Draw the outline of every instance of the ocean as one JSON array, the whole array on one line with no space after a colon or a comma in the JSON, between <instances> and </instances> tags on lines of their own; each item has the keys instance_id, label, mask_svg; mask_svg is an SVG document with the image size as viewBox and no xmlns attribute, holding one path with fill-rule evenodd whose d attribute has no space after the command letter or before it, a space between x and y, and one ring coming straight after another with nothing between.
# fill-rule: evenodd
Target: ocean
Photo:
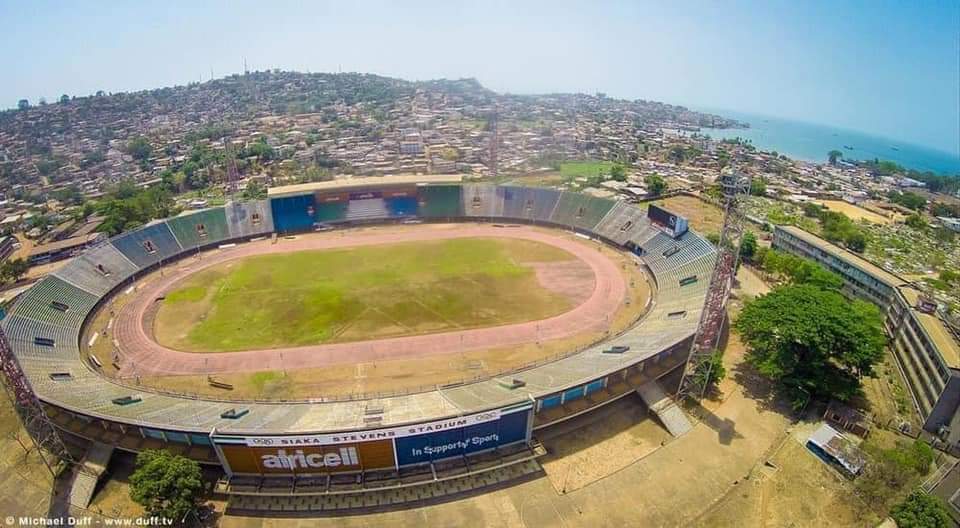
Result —
<instances>
[{"instance_id":1,"label":"ocean","mask_svg":"<svg viewBox=\"0 0 960 528\"><path fill-rule=\"evenodd\" d=\"M951 175L960 175L960 156L920 146L853 131L828 126L738 112L702 109L709 112L750 124L750 129L702 129L703 133L715 139L730 139L738 137L751 140L753 145L763 150L774 150L795 159L816 162L827 162L827 152L834 149L841 151L845 159L868 160L872 159L889 160L911 169Z\"/></svg>"}]
</instances>

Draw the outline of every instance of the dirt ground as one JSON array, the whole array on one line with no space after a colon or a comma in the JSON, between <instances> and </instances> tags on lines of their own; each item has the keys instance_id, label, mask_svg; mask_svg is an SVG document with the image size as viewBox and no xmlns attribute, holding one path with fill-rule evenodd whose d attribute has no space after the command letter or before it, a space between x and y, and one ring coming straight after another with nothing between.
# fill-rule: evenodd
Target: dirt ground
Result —
<instances>
[{"instance_id":1,"label":"dirt ground","mask_svg":"<svg viewBox=\"0 0 960 528\"><path fill-rule=\"evenodd\" d=\"M863 220L876 224L884 225L894 222L892 218L881 215L877 213L857 206L844 201L834 200L824 200L816 202L831 211L839 212L844 214L856 222Z\"/></svg>"},{"instance_id":2,"label":"dirt ground","mask_svg":"<svg viewBox=\"0 0 960 528\"><path fill-rule=\"evenodd\" d=\"M728 494L724 497L705 515L692 525L706 528L741 527L785 527L800 526L823 527L855 527L876 525L880 518L867 510L851 492L852 484L816 457L792 435L788 435L763 463L759 464Z\"/></svg>"},{"instance_id":3,"label":"dirt ground","mask_svg":"<svg viewBox=\"0 0 960 528\"><path fill-rule=\"evenodd\" d=\"M541 463L554 489L563 494L582 488L627 467L653 452L671 439L670 435L650 414L638 395L632 394L608 405L602 409L562 423L536 434L548 451L548 455L541 459Z\"/></svg>"},{"instance_id":4,"label":"dirt ground","mask_svg":"<svg viewBox=\"0 0 960 528\"><path fill-rule=\"evenodd\" d=\"M695 197L684 195L680 195L652 202L656 205L664 207L671 212L687 218L691 228L705 235L712 233L719 234L722 226L723 214L720 209Z\"/></svg>"}]
</instances>

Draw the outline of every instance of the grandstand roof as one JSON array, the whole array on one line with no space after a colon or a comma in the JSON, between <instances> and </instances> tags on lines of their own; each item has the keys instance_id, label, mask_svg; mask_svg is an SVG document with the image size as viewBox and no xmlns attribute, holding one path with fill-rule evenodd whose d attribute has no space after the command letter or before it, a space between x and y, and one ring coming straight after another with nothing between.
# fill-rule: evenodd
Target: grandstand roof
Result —
<instances>
[{"instance_id":1,"label":"grandstand roof","mask_svg":"<svg viewBox=\"0 0 960 528\"><path fill-rule=\"evenodd\" d=\"M374 186L414 185L419 183L450 184L462 182L464 176L457 174L449 175L402 175L375 177L366 177L346 178L323 182L317 182L268 188L268 196L272 197L300 195L320 191L340 189L359 188Z\"/></svg>"}]
</instances>

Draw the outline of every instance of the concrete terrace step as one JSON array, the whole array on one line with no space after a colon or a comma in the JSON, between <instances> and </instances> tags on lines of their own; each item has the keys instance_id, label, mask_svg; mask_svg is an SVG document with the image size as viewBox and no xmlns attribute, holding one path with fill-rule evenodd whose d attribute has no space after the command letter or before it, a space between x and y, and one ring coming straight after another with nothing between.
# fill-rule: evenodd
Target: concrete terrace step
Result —
<instances>
[{"instance_id":1,"label":"concrete terrace step","mask_svg":"<svg viewBox=\"0 0 960 528\"><path fill-rule=\"evenodd\" d=\"M680 407L666 393L657 380L653 380L638 387L637 391L650 410L654 412L661 422L674 437L682 436L692 429L692 425Z\"/></svg>"}]
</instances>

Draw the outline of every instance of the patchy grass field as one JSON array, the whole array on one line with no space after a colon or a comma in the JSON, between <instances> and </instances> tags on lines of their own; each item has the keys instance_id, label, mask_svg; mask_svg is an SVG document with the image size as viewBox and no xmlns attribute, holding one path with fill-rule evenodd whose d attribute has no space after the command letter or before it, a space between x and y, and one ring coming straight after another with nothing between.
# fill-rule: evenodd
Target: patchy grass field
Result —
<instances>
[{"instance_id":1,"label":"patchy grass field","mask_svg":"<svg viewBox=\"0 0 960 528\"><path fill-rule=\"evenodd\" d=\"M614 166L614 162L604 161L578 161L574 162L564 162L560 164L560 174L565 179L571 179L575 178L595 176L602 172L609 173L610 169Z\"/></svg>"},{"instance_id":2,"label":"patchy grass field","mask_svg":"<svg viewBox=\"0 0 960 528\"><path fill-rule=\"evenodd\" d=\"M573 256L558 248L526 240L478 238L396 244L327 251L308 251L283 255L262 255L219 265L187 278L166 296L155 318L154 333L160 343L184 351L215 352L351 341L499 325L547 318L572 308L570 298L542 287L532 264L574 260Z\"/></svg>"}]
</instances>

